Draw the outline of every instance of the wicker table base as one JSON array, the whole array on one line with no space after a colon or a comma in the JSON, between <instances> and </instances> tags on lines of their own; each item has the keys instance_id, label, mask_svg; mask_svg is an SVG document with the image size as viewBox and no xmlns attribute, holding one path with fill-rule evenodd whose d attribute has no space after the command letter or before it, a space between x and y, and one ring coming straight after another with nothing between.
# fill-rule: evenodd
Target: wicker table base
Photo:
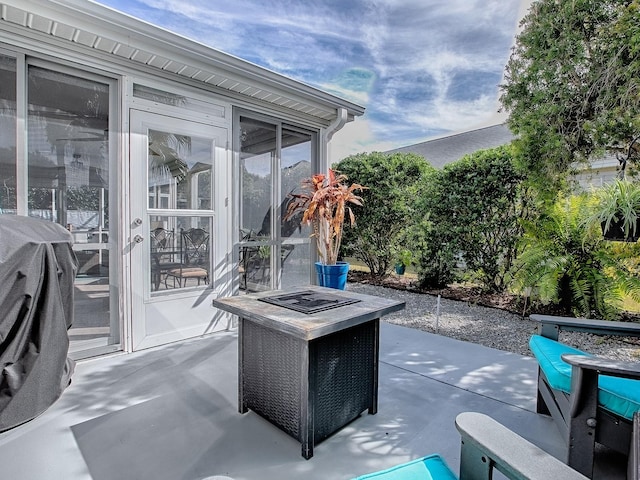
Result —
<instances>
[{"instance_id":1,"label":"wicker table base","mask_svg":"<svg viewBox=\"0 0 640 480\"><path fill-rule=\"evenodd\" d=\"M244 413L251 409L302 443L302 456L306 459L312 458L314 446L356 418L366 410L371 414L377 413L379 330L379 318L386 313L404 308L404 303L370 296L345 292L344 295L356 296L361 299L359 303L309 315L256 301L260 294L216 300L213 305L239 315L239 412Z\"/></svg>"},{"instance_id":2,"label":"wicker table base","mask_svg":"<svg viewBox=\"0 0 640 480\"><path fill-rule=\"evenodd\" d=\"M373 414L377 412L378 321L374 320L312 341L304 341L242 319L241 324L241 344L239 410L244 414L249 408L262 416L302 443L302 455L307 459L313 455L313 446L356 418L366 409Z\"/></svg>"}]
</instances>

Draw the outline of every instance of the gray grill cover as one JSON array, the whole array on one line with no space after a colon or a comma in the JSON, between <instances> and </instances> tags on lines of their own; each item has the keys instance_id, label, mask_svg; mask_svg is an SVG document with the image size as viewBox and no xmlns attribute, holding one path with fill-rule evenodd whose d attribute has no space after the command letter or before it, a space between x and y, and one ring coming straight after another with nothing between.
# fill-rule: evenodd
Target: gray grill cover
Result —
<instances>
[{"instance_id":1,"label":"gray grill cover","mask_svg":"<svg viewBox=\"0 0 640 480\"><path fill-rule=\"evenodd\" d=\"M73 319L73 292L77 263L72 247L72 236L67 230L55 223L22 216L0 215L0 431L7 430L32 419L43 412L56 401L70 382L75 362L67 358L69 343L67 330L71 327Z\"/></svg>"}]
</instances>

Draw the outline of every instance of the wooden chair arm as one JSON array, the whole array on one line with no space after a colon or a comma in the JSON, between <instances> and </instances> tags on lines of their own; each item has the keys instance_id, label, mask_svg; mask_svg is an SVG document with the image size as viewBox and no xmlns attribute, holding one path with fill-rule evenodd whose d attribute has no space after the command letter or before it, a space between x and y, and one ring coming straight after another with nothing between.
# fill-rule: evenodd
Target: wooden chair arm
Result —
<instances>
[{"instance_id":1,"label":"wooden chair arm","mask_svg":"<svg viewBox=\"0 0 640 480\"><path fill-rule=\"evenodd\" d=\"M595 371L599 374L640 380L640 363L614 360L601 357L580 355L564 354L560 356L565 362L575 367L586 370L591 370Z\"/></svg>"},{"instance_id":2,"label":"wooden chair arm","mask_svg":"<svg viewBox=\"0 0 640 480\"><path fill-rule=\"evenodd\" d=\"M587 426L594 427L597 414L598 402L599 374L640 380L640 365L635 363L619 361L598 357L563 354L560 358L572 366L571 383L571 393L569 411L570 418L576 418L583 417L586 421Z\"/></svg>"},{"instance_id":3,"label":"wooden chair arm","mask_svg":"<svg viewBox=\"0 0 640 480\"><path fill-rule=\"evenodd\" d=\"M558 340L558 335L560 331L576 331L604 335L614 335L640 337L640 323L630 322L611 321L594 319L578 318L536 314L532 314L529 318L534 321L539 322L538 330L541 335L554 340Z\"/></svg>"},{"instance_id":4,"label":"wooden chair arm","mask_svg":"<svg viewBox=\"0 0 640 480\"><path fill-rule=\"evenodd\" d=\"M462 444L460 466L460 480L488 480L493 478L492 471L494 467L512 480L547 480L551 479L574 480L583 480L587 478L560 461L486 415L473 412L465 412L458 415L456 419L456 426L462 438Z\"/></svg>"}]
</instances>

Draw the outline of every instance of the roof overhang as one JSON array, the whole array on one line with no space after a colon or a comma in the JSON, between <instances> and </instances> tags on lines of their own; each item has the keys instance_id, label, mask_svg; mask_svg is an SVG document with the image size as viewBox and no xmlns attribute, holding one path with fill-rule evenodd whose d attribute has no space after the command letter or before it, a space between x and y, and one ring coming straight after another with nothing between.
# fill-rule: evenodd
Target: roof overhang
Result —
<instances>
[{"instance_id":1,"label":"roof overhang","mask_svg":"<svg viewBox=\"0 0 640 480\"><path fill-rule=\"evenodd\" d=\"M74 47L89 49L97 54L109 56L120 62L124 60L138 66L160 70L178 78L201 84L215 91L226 92L233 97L273 106L316 119L320 124L328 124L336 119L342 109L346 110L348 122L365 113L363 107L321 90L153 25L91 1L83 0L0 0L0 30L25 29L32 34L54 37L57 41L68 42Z\"/></svg>"}]
</instances>

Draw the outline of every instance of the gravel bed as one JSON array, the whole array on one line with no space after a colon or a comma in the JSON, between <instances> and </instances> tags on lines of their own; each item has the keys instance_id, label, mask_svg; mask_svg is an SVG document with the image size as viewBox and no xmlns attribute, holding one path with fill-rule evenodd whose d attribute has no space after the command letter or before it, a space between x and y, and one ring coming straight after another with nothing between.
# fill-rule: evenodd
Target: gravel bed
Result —
<instances>
[{"instance_id":1,"label":"gravel bed","mask_svg":"<svg viewBox=\"0 0 640 480\"><path fill-rule=\"evenodd\" d=\"M531 356L528 344L530 336L537 331L537 323L517 314L498 309L471 304L466 302L440 298L438 315L438 296L360 283L348 283L348 290L360 293L402 300L406 303L405 309L385 316L383 320L389 323L409 327L522 355ZM640 344L635 339L570 332L561 332L560 338L562 342L596 355L621 360L638 362L640 355Z\"/></svg>"}]
</instances>

